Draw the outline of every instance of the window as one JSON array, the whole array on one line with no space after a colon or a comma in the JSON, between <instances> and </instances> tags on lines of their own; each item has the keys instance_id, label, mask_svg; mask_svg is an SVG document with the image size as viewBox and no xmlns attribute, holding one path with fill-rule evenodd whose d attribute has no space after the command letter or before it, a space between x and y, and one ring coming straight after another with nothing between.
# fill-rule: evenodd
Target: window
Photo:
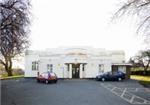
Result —
<instances>
[{"instance_id":1,"label":"window","mask_svg":"<svg viewBox=\"0 0 150 105\"><path fill-rule=\"evenodd\" d=\"M47 71L53 72L53 65L51 64L47 64Z\"/></svg>"},{"instance_id":2,"label":"window","mask_svg":"<svg viewBox=\"0 0 150 105\"><path fill-rule=\"evenodd\" d=\"M39 62L36 61L32 62L32 70L38 70L38 63Z\"/></svg>"},{"instance_id":3,"label":"window","mask_svg":"<svg viewBox=\"0 0 150 105\"><path fill-rule=\"evenodd\" d=\"M112 73L119 71L118 70L118 66L116 65L112 65Z\"/></svg>"},{"instance_id":4,"label":"window","mask_svg":"<svg viewBox=\"0 0 150 105\"><path fill-rule=\"evenodd\" d=\"M126 67L124 66L119 66L118 69L118 71L122 71L120 72L126 73Z\"/></svg>"},{"instance_id":5,"label":"window","mask_svg":"<svg viewBox=\"0 0 150 105\"><path fill-rule=\"evenodd\" d=\"M99 73L103 73L104 71L104 65L103 64L99 64Z\"/></svg>"}]
</instances>

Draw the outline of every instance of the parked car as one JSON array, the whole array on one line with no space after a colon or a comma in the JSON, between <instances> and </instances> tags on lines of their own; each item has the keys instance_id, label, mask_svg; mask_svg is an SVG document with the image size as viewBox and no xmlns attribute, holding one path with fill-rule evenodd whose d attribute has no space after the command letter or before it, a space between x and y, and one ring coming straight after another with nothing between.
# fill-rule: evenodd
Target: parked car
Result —
<instances>
[{"instance_id":1,"label":"parked car","mask_svg":"<svg viewBox=\"0 0 150 105\"><path fill-rule=\"evenodd\" d=\"M124 79L125 79L125 73L119 71L117 72L113 72L115 73L109 72L105 72L107 73L100 74L96 76L96 80L101 81L99 80L104 81L111 81L109 80L113 81L116 80L120 81Z\"/></svg>"},{"instance_id":2,"label":"parked car","mask_svg":"<svg viewBox=\"0 0 150 105\"><path fill-rule=\"evenodd\" d=\"M44 72L40 74L38 74L37 78L37 82L43 82L47 84L48 83L52 82L57 83L57 81L58 79L56 74L48 71L49 72Z\"/></svg>"}]
</instances>

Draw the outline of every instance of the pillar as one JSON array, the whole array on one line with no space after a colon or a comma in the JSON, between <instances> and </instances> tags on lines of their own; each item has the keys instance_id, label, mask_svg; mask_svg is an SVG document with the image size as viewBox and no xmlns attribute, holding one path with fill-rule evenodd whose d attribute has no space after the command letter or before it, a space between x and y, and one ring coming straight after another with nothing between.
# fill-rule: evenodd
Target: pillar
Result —
<instances>
[{"instance_id":1,"label":"pillar","mask_svg":"<svg viewBox=\"0 0 150 105\"><path fill-rule=\"evenodd\" d=\"M80 64L80 78L83 78L83 64Z\"/></svg>"},{"instance_id":2,"label":"pillar","mask_svg":"<svg viewBox=\"0 0 150 105\"><path fill-rule=\"evenodd\" d=\"M69 64L69 78L72 78L72 64Z\"/></svg>"}]
</instances>

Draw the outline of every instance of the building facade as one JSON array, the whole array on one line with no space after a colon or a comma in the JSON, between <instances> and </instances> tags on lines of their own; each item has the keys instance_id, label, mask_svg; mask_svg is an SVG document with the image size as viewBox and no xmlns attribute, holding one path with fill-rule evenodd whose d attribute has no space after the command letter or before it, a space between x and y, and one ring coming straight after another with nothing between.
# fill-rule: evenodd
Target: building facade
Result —
<instances>
[{"instance_id":1,"label":"building facade","mask_svg":"<svg viewBox=\"0 0 150 105\"><path fill-rule=\"evenodd\" d=\"M32 51L30 50L26 51L25 60L25 77L36 77L38 73L41 73L47 71L55 72L57 74L58 78L95 78L97 74L102 73L109 71L115 72L116 71L121 71L127 74L128 79L129 77L129 72L130 74L129 68L131 65L127 63L125 63L125 55L124 51L111 51L103 49L88 47L74 47L72 48L64 48L48 49L44 51Z\"/></svg>"}]
</instances>

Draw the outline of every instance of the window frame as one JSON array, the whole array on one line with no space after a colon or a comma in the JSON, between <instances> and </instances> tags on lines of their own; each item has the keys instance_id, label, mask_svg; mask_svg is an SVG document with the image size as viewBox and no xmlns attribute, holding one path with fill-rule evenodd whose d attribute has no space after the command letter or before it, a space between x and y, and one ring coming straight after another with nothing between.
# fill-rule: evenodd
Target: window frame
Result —
<instances>
[{"instance_id":1,"label":"window frame","mask_svg":"<svg viewBox=\"0 0 150 105\"><path fill-rule=\"evenodd\" d=\"M39 65L38 61L32 61L32 68L31 66L32 71L37 71L39 69Z\"/></svg>"},{"instance_id":2,"label":"window frame","mask_svg":"<svg viewBox=\"0 0 150 105\"><path fill-rule=\"evenodd\" d=\"M104 73L104 64L100 64L98 65L99 71L99 73Z\"/></svg>"},{"instance_id":3,"label":"window frame","mask_svg":"<svg viewBox=\"0 0 150 105\"><path fill-rule=\"evenodd\" d=\"M47 71L53 72L53 64L47 64Z\"/></svg>"}]
</instances>

